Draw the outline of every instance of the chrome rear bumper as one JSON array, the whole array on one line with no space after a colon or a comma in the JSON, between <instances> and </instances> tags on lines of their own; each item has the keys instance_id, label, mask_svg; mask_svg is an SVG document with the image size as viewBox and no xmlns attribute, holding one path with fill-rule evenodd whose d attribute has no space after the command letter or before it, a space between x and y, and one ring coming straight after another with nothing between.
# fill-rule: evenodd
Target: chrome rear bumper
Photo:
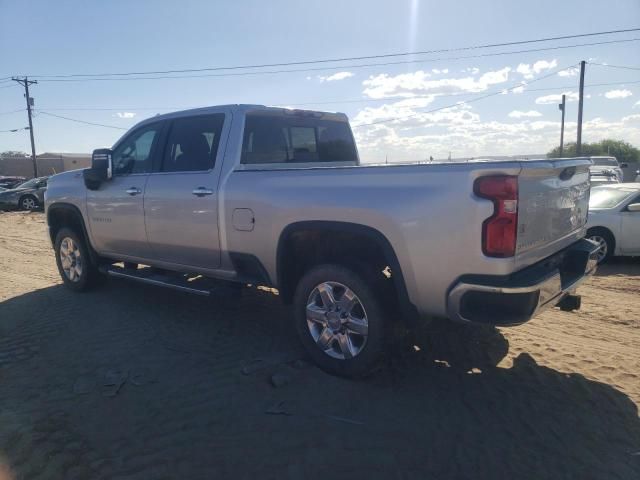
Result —
<instances>
[{"instance_id":1,"label":"chrome rear bumper","mask_svg":"<svg viewBox=\"0 0 640 480\"><path fill-rule=\"evenodd\" d=\"M473 322L505 326L525 323L545 309L556 305L567 295L573 292L587 277L595 272L597 265L595 254L598 248L596 244L586 239L582 239L562 251L534 265L506 277L495 277L471 275L463 277L449 292L447 306L448 317L454 321Z\"/></svg>"}]
</instances>

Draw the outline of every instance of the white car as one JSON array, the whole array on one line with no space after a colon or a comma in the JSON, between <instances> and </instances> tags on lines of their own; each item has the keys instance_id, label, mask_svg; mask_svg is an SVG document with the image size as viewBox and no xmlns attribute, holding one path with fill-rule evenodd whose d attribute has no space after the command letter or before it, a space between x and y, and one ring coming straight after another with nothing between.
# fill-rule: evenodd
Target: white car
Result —
<instances>
[{"instance_id":1,"label":"white car","mask_svg":"<svg viewBox=\"0 0 640 480\"><path fill-rule=\"evenodd\" d=\"M624 175L622 169L627 167L627 163L620 164L615 157L605 156L591 156L590 158L593 163L590 169L591 184L600 184L619 183L623 182Z\"/></svg>"},{"instance_id":2,"label":"white car","mask_svg":"<svg viewBox=\"0 0 640 480\"><path fill-rule=\"evenodd\" d=\"M597 186L592 188L589 204L589 210L587 238L598 243L600 248L597 254L599 264L614 255L627 256L640 255L640 183L623 183Z\"/></svg>"}]
</instances>

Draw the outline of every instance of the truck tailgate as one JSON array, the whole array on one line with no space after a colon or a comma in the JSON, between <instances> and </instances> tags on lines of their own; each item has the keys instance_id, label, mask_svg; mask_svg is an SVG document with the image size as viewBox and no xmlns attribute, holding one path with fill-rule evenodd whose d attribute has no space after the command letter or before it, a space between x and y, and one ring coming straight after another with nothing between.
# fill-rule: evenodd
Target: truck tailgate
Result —
<instances>
[{"instance_id":1,"label":"truck tailgate","mask_svg":"<svg viewBox=\"0 0 640 480\"><path fill-rule=\"evenodd\" d=\"M518 231L516 249L516 266L521 268L541 260L574 242L583 235L587 220L589 195L589 167L592 162L588 159L564 159L557 160L522 162L522 170L519 177Z\"/></svg>"}]
</instances>

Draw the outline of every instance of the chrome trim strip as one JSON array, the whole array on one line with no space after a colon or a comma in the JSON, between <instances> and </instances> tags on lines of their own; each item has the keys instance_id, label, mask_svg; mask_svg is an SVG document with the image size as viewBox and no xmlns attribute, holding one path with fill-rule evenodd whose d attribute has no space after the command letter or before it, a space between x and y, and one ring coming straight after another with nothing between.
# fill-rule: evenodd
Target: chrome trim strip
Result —
<instances>
[{"instance_id":1,"label":"chrome trim strip","mask_svg":"<svg viewBox=\"0 0 640 480\"><path fill-rule=\"evenodd\" d=\"M107 269L106 273L110 276L129 279L143 283L170 288L176 290L190 293L203 296L209 296L210 294L209 290L204 290L192 288L152 279L137 276L128 274L121 272L115 271L111 269Z\"/></svg>"}]
</instances>

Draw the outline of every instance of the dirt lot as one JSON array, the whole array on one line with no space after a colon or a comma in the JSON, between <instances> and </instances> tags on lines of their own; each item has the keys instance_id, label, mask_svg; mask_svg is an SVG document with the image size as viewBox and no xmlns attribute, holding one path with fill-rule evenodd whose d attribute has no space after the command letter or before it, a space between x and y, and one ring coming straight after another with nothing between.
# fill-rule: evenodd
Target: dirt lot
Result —
<instances>
[{"instance_id":1,"label":"dirt lot","mask_svg":"<svg viewBox=\"0 0 640 480\"><path fill-rule=\"evenodd\" d=\"M289 312L271 292L248 290L241 302L227 298L207 299L121 281L110 281L99 290L76 295L61 287L41 213L2 213L0 221L0 478L80 479L346 478L451 479L640 479L640 473L640 261L622 259L602 268L582 289L583 309L576 313L549 311L525 326L500 330L459 329L453 332L436 325L413 335L392 353L382 369L370 379L356 382L331 377L300 360L304 357L289 328ZM270 383L273 374L287 384L276 388Z\"/></svg>"}]
</instances>

